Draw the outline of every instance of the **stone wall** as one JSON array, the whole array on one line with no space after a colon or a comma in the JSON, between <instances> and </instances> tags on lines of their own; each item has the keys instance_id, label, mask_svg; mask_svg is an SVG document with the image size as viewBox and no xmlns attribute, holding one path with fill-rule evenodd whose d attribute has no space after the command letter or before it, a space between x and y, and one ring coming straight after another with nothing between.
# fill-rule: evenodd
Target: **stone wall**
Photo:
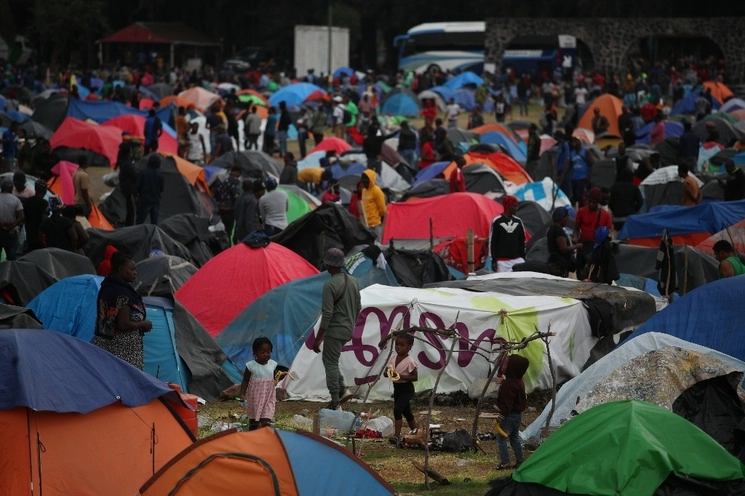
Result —
<instances>
[{"instance_id":1,"label":"stone wall","mask_svg":"<svg viewBox=\"0 0 745 496\"><path fill-rule=\"evenodd\" d=\"M606 73L620 73L626 69L625 64L627 55L634 44L641 38L657 35L707 37L714 41L722 50L725 60L726 83L735 84L745 83L745 31L742 27L743 18L631 18L625 19L617 18L486 18L485 62L501 66L501 58L506 46L514 39L521 35L540 34L571 34L586 44L592 54L596 69Z\"/></svg>"}]
</instances>

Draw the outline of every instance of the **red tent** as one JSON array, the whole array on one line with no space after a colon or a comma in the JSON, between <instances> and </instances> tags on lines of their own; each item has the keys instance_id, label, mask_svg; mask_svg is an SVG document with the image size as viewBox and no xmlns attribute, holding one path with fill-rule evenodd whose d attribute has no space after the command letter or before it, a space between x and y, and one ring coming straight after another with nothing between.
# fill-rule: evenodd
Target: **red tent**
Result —
<instances>
[{"instance_id":1,"label":"red tent","mask_svg":"<svg viewBox=\"0 0 745 496\"><path fill-rule=\"evenodd\" d=\"M113 127L120 130L120 133L125 131L134 137L144 139L144 126L147 119L143 116L132 114L125 114L105 121L101 126ZM178 144L176 139L164 130L159 140L158 152L178 154Z\"/></svg>"},{"instance_id":2,"label":"red tent","mask_svg":"<svg viewBox=\"0 0 745 496\"><path fill-rule=\"evenodd\" d=\"M77 119L70 117L66 117L62 124L51 137L50 141L52 148L61 147L66 147L91 150L106 157L112 167L116 164L116 160L119 144L122 142L121 131L115 128L93 124Z\"/></svg>"},{"instance_id":3,"label":"red tent","mask_svg":"<svg viewBox=\"0 0 745 496\"><path fill-rule=\"evenodd\" d=\"M352 147L345 141L339 138L335 137L329 137L324 139L315 147L308 153L312 153L318 151L336 151L337 155L339 155L348 150Z\"/></svg>"},{"instance_id":4,"label":"red tent","mask_svg":"<svg viewBox=\"0 0 745 496\"><path fill-rule=\"evenodd\" d=\"M696 246L697 249L706 253L713 254L713 247L715 243L721 240L727 240L739 254L745 254L745 219L733 225L728 228L718 232Z\"/></svg>"},{"instance_id":5,"label":"red tent","mask_svg":"<svg viewBox=\"0 0 745 496\"><path fill-rule=\"evenodd\" d=\"M484 238L488 236L492 220L504 211L501 204L480 194L470 193L454 193L452 194L423 199L412 202L397 202L389 205L386 220L383 239L383 244L387 244L390 239L429 239L430 235L429 223L432 218L434 238L453 238L457 236L464 236L469 228L473 229L476 237Z\"/></svg>"},{"instance_id":6,"label":"red tent","mask_svg":"<svg viewBox=\"0 0 745 496\"><path fill-rule=\"evenodd\" d=\"M296 279L318 274L318 270L304 259L292 251L276 243L270 243L266 248L253 248L241 243L211 259L199 270L175 293L176 297L193 316L215 337L242 311L257 298L275 287Z\"/></svg>"}]
</instances>

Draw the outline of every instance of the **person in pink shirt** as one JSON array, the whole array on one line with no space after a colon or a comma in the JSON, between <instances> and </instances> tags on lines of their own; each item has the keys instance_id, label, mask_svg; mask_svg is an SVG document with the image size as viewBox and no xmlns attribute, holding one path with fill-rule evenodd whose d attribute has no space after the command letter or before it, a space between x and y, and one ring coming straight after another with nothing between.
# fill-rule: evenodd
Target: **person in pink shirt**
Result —
<instances>
[{"instance_id":1,"label":"person in pink shirt","mask_svg":"<svg viewBox=\"0 0 745 496\"><path fill-rule=\"evenodd\" d=\"M409 427L413 433L418 427L410 405L415 393L414 382L418 381L418 363L409 355L414 343L414 335L408 333L396 336L394 345L396 354L391 356L384 373L393 383L394 391L393 395L394 403L393 411L394 417L394 435L388 440L393 444L400 447L402 443L401 432L404 418L406 418ZM385 341L380 344L384 345Z\"/></svg>"}]
</instances>

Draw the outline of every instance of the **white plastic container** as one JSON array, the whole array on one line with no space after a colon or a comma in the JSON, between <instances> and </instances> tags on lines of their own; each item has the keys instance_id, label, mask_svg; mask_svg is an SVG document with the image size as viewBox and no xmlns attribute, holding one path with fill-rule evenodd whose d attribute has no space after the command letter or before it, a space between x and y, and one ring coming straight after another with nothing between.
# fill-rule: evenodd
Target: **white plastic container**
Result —
<instances>
[{"instance_id":1,"label":"white plastic container","mask_svg":"<svg viewBox=\"0 0 745 496\"><path fill-rule=\"evenodd\" d=\"M320 427L323 429L331 428L343 431L351 431L355 417L355 413L349 411L322 409L319 412Z\"/></svg>"},{"instance_id":2,"label":"white plastic container","mask_svg":"<svg viewBox=\"0 0 745 496\"><path fill-rule=\"evenodd\" d=\"M366 422L363 426L364 429L369 429L375 431L380 432L383 438L390 437L394 432L394 425L393 420L385 416L381 416L372 419Z\"/></svg>"}]
</instances>

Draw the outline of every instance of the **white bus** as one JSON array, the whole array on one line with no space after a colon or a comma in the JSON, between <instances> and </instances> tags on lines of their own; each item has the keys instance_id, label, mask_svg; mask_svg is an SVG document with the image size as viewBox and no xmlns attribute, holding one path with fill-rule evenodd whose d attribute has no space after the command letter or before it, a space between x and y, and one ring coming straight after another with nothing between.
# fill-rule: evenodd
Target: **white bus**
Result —
<instances>
[{"instance_id":1,"label":"white bus","mask_svg":"<svg viewBox=\"0 0 745 496\"><path fill-rule=\"evenodd\" d=\"M428 71L463 71L468 70L481 74L484 64L485 22L441 22L420 24L408 30L406 34L394 37L394 42L398 55L398 70L420 72ZM536 36L522 36L512 41L502 57L502 68L510 67L520 73L535 73L546 70L550 73L558 66L566 68L573 66L576 52L576 40L573 36L565 35L551 36L540 35Z\"/></svg>"}]
</instances>

